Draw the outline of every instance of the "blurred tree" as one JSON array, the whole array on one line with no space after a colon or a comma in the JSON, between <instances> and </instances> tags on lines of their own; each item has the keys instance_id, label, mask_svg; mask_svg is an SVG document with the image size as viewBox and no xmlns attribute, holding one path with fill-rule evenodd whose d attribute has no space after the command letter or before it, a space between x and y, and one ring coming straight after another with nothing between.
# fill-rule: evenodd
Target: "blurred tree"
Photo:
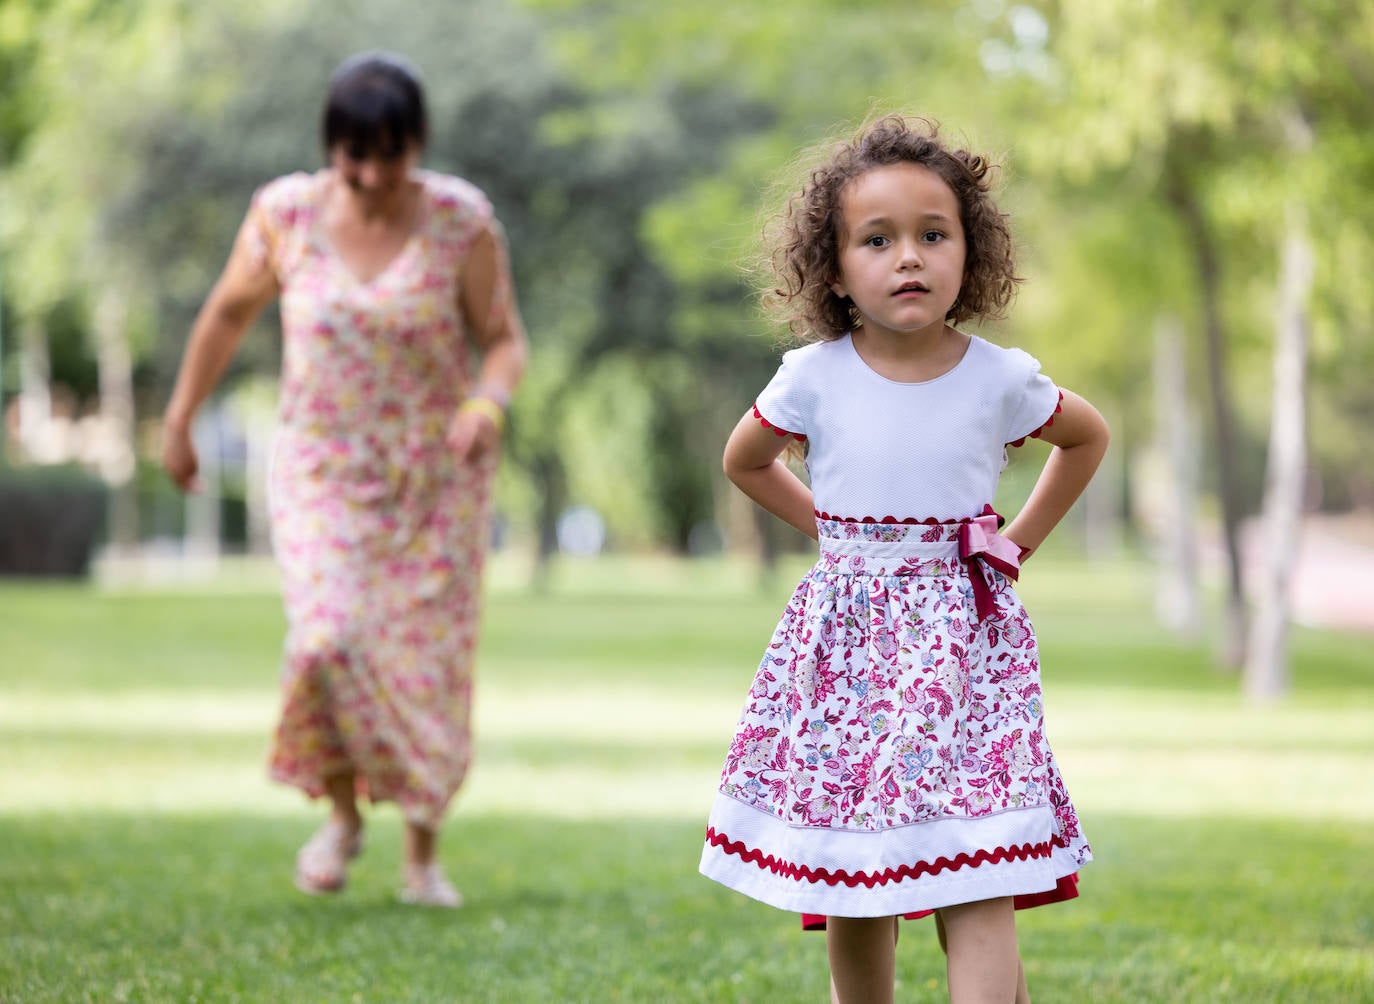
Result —
<instances>
[{"instance_id":1,"label":"blurred tree","mask_svg":"<svg viewBox=\"0 0 1374 1004\"><path fill-rule=\"evenodd\" d=\"M401 50L425 70L434 137L426 162L469 178L488 192L511 239L516 275L535 349L529 385L515 404L511 456L536 481L543 556L551 553L554 523L579 475L565 470L567 411L603 361L626 354L654 375L659 358L679 351L673 319L674 284L645 246L643 220L650 207L693 177L713 169L734 137L762 127L769 117L765 107L704 83L662 85L596 101L545 57L540 25L517 10L491 0L417 6L403 19L365 3L300 2L266 18L232 17L211 4L185 16L157 88L148 83L131 102L128 80L103 129L95 108L77 108L74 93L54 87L65 113L47 120L16 169L36 207L50 193L82 191L70 231L48 234L49 250L29 261L52 289L91 289L95 274L68 274L56 265L64 254L89 253L93 233L105 248L118 247L119 297L102 296L100 358L117 371L116 321L143 303L157 322L151 341L140 349L144 413L154 412L179 360L182 342L256 186L278 174L319 164L318 111L329 73L344 56L366 47ZM684 539L680 522L710 517L711 497L695 479L653 493L658 505L682 510L668 520L672 539ZM79 187L90 165L75 151L84 132L93 150L118 145L117 167L85 191ZM228 376L275 369L276 340L251 338ZM73 22L73 53L85 54L101 31ZM37 214L17 219L9 231L16 246L42 224ZM689 391L659 403L655 424L682 413ZM77 77L108 68L93 56ZM679 389L681 384L652 376L652 386ZM60 153L66 164L48 171ZM99 275L114 275L108 260ZM50 148L52 159L32 156Z\"/></svg>"},{"instance_id":2,"label":"blurred tree","mask_svg":"<svg viewBox=\"0 0 1374 1004\"><path fill-rule=\"evenodd\" d=\"M1254 275L1277 276L1278 242L1290 212L1352 185L1352 171L1369 158L1350 143L1352 121L1369 125L1368 74L1374 39L1367 23L1354 30L1343 4L1257 5L1220 0L1207 4L1060 1L1049 6L1055 72L1049 82L1043 141L1028 135L1025 146L1040 169L1070 182L1089 199L1110 186L1118 207L1131 203L1171 213L1191 266L1186 285L1194 292L1207 352L1208 395L1213 415L1213 449L1229 564L1228 618L1222 664L1238 667L1244 656L1246 634L1239 524L1249 505L1243 495L1229 356L1237 350L1253 349L1266 312L1256 307ZM1155 268L1126 275L1115 255L1104 259L1099 274L1115 288L1143 287L1162 304L1178 303L1179 289L1159 283ZM1313 154L1298 154L1284 139L1284 118L1296 105L1312 123L1316 139ZM1163 255L1179 245L1146 241L1144 246Z\"/></svg>"},{"instance_id":3,"label":"blurred tree","mask_svg":"<svg viewBox=\"0 0 1374 1004\"><path fill-rule=\"evenodd\" d=\"M1106 403L1127 451L1142 437L1151 402L1143 381L1155 320L1174 314L1214 336L1219 386L1237 393L1234 448L1211 452L1233 465L1229 526L1252 505L1261 465L1269 316L1286 193L1298 188L1315 226L1311 374L1329 391L1312 402L1314 438L1332 503L1374 496L1365 458L1374 447L1374 394L1367 380L1374 295L1363 279L1374 259L1367 181L1374 173L1369 134L1373 19L1329 0L1301 6L1063 1L1039 5L991 0L937 0L916 10L895 0L653 4L638 0L465 0L408 5L404 14L355 1L296 0L255 8L210 1L0 0L0 72L9 87L0 118L4 195L2 286L10 312L47 345L59 302L89 323L102 303L106 349L128 341L141 414L156 412L190 324L255 187L278 174L320 163L317 112L329 71L351 51L379 46L405 52L426 71L435 128L429 166L466 175L489 191L507 228L535 351L514 415L510 455L538 490L504 494L539 501L545 553L553 546L553 521L567 501L595 499L631 538L683 542L720 507L719 444L776 365L778 334L751 305L759 225L796 183L794 152L884 106L933 115L979 150L1011 150L1007 203L1016 215L1029 283L1005 331L1040 356L1053 377ZM1284 145L1274 110L1295 105L1313 126L1313 151L1295 159ZM231 377L276 370L276 339L258 336L243 347ZM119 370L118 351L95 352L88 357Z\"/></svg>"},{"instance_id":4,"label":"blurred tree","mask_svg":"<svg viewBox=\"0 0 1374 1004\"><path fill-rule=\"evenodd\" d=\"M33 5L6 4L0 11L0 67L14 86L0 123L4 145L3 182L5 210L0 229L5 265L1 279L5 303L26 334L20 348L38 357L47 353L49 323L63 309L79 304L91 319L100 304L90 347L99 371L101 421L111 435L102 459L102 473L113 490L109 535L116 544L129 545L137 539L137 507L133 504L134 432L130 342L147 323L142 294L148 277L134 274L106 223L105 211L139 170L122 134L145 102L170 91L179 40L196 24L178 0L148 0L130 6L81 0L47 0ZM45 372L45 366L20 366L24 372ZM30 417L41 417L42 406L26 409Z\"/></svg>"}]
</instances>

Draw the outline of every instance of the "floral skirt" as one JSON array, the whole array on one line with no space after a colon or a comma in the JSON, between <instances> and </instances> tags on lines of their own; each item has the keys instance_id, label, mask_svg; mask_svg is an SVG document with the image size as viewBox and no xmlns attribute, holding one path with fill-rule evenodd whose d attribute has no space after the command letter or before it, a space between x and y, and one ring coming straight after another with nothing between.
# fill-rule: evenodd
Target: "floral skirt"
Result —
<instances>
[{"instance_id":1,"label":"floral skirt","mask_svg":"<svg viewBox=\"0 0 1374 1004\"><path fill-rule=\"evenodd\" d=\"M1045 735L1037 644L1030 621L1010 583L1001 573L958 557L958 524L881 523L820 519L821 558L795 590L762 660L729 750L709 819L701 873L744 894L783 909L817 915L864 917L899 915L1008 895L1024 906L1076 896L1075 874L1092 857ZM979 619L971 576L984 576L997 609Z\"/></svg>"}]
</instances>

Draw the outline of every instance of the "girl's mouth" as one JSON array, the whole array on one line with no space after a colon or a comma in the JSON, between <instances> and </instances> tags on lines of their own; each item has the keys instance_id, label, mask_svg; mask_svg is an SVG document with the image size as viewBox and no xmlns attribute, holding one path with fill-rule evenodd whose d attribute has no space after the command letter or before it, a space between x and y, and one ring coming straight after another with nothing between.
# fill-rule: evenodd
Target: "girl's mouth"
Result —
<instances>
[{"instance_id":1,"label":"girl's mouth","mask_svg":"<svg viewBox=\"0 0 1374 1004\"><path fill-rule=\"evenodd\" d=\"M893 294L895 296L910 293L930 293L929 289L925 284L918 282L908 282L899 287Z\"/></svg>"}]
</instances>

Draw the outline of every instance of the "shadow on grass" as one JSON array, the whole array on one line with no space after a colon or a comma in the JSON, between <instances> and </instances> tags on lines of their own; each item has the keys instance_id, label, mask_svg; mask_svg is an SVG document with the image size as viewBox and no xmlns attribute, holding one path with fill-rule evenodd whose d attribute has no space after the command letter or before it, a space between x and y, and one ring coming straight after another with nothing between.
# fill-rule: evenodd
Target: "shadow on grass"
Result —
<instances>
[{"instance_id":1,"label":"shadow on grass","mask_svg":"<svg viewBox=\"0 0 1374 1004\"><path fill-rule=\"evenodd\" d=\"M0 1001L286 1001L798 1001L826 999L824 938L800 934L794 917L734 895L695 875L702 825L688 821L573 823L537 818L456 818L449 827L443 858L469 899L461 912L402 907L393 896L400 837L396 816L384 811L372 817L366 849L345 892L334 898L308 899L290 887L290 861L314 823L308 817L80 815L0 816L0 933ZM1047 1001L1354 1001L1374 984L1374 834L1360 827L1209 819L1167 821L1116 816L1087 820L1099 861L1085 870L1080 900L1020 915L1020 935L1031 986ZM898 958L902 1000L944 1000L943 966L928 923L905 925Z\"/></svg>"}]
</instances>

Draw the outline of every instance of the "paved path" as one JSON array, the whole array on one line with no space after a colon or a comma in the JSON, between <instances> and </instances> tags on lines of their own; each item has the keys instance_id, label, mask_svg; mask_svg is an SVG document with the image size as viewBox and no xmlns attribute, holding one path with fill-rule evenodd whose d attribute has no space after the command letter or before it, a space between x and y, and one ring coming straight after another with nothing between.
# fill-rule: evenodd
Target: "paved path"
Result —
<instances>
[{"instance_id":1,"label":"paved path","mask_svg":"<svg viewBox=\"0 0 1374 1004\"><path fill-rule=\"evenodd\" d=\"M1305 625L1341 629L1374 634L1374 517L1324 517L1311 517L1304 523L1301 549L1293 580L1294 619ZM1250 525L1245 535L1247 565L1252 575L1261 568L1258 526Z\"/></svg>"}]
</instances>

